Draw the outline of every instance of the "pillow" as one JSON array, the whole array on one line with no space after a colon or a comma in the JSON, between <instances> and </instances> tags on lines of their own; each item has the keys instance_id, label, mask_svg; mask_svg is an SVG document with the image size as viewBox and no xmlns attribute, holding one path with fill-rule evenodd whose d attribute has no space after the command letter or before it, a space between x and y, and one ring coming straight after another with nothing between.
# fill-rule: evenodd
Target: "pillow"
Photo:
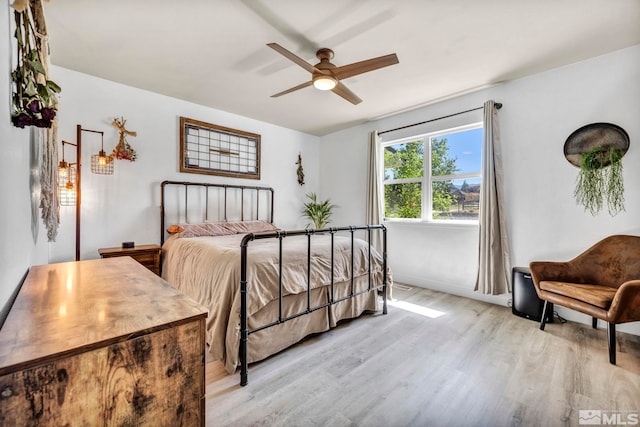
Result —
<instances>
[{"instance_id":1,"label":"pillow","mask_svg":"<svg viewBox=\"0 0 640 427\"><path fill-rule=\"evenodd\" d=\"M253 233L278 230L273 224L262 220L252 220L248 221L226 222L206 223L202 223L175 225L170 226L166 231L170 234L181 233L182 237L218 236L237 234Z\"/></svg>"},{"instance_id":2,"label":"pillow","mask_svg":"<svg viewBox=\"0 0 640 427\"><path fill-rule=\"evenodd\" d=\"M171 225L171 226L167 228L167 233L171 235L172 235L183 232L185 228L179 225Z\"/></svg>"},{"instance_id":3,"label":"pillow","mask_svg":"<svg viewBox=\"0 0 640 427\"><path fill-rule=\"evenodd\" d=\"M251 220L249 221L227 222L226 221L225 226L228 230L233 231L233 234L256 233L260 232L275 231L279 229L272 224L266 221L260 220Z\"/></svg>"},{"instance_id":4,"label":"pillow","mask_svg":"<svg viewBox=\"0 0 640 427\"><path fill-rule=\"evenodd\" d=\"M184 230L182 233L182 237L189 237L212 236L218 236L232 234L236 234L229 231L224 227L223 223L199 223L195 224L183 224Z\"/></svg>"}]
</instances>

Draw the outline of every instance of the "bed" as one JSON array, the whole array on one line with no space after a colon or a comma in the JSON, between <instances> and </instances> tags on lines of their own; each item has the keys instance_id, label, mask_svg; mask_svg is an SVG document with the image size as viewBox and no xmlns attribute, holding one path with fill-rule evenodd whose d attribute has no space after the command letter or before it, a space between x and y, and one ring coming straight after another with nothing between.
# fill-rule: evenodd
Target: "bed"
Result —
<instances>
[{"instance_id":1,"label":"bed","mask_svg":"<svg viewBox=\"0 0 640 427\"><path fill-rule=\"evenodd\" d=\"M308 335L327 331L343 319L355 318L368 311L378 311L380 303L378 295L382 296L382 313L387 313L387 287L392 285L386 262L386 229L381 225L338 227L321 230L280 230L273 223L273 189L266 187L172 181L164 181L161 185L161 217L162 277L179 290L209 309L206 340L213 357L221 361L230 374L240 367L241 385L248 383L248 364L261 360L298 342ZM372 242L376 232L382 240L382 252L375 251Z\"/></svg>"}]
</instances>

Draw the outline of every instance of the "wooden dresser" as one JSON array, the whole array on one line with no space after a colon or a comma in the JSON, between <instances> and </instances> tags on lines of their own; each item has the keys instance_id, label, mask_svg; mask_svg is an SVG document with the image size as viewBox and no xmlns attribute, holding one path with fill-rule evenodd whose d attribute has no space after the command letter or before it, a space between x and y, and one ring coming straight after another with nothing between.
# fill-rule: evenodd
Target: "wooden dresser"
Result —
<instances>
[{"instance_id":1,"label":"wooden dresser","mask_svg":"<svg viewBox=\"0 0 640 427\"><path fill-rule=\"evenodd\" d=\"M103 259L36 266L32 267L0 332L0 425L57 425L139 425L204 426L205 380L204 363L206 309L177 291L163 280L129 257Z\"/></svg>"},{"instance_id":2,"label":"wooden dresser","mask_svg":"<svg viewBox=\"0 0 640 427\"><path fill-rule=\"evenodd\" d=\"M130 248L115 247L111 248L102 248L98 250L99 254L103 258L130 256L131 257L158 275L160 274L160 257L161 247L156 244L150 244L146 245L141 245Z\"/></svg>"}]
</instances>

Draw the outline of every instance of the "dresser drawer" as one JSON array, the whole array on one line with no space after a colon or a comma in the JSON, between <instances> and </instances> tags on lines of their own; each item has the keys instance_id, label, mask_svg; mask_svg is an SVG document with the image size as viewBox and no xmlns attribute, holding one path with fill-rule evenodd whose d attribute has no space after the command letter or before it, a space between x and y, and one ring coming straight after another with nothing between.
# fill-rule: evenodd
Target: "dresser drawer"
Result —
<instances>
[{"instance_id":1,"label":"dresser drawer","mask_svg":"<svg viewBox=\"0 0 640 427\"><path fill-rule=\"evenodd\" d=\"M144 253L129 254L128 256L130 256L139 262L144 265L153 265L155 262L157 255L156 251L152 253L146 252L142 252Z\"/></svg>"}]
</instances>

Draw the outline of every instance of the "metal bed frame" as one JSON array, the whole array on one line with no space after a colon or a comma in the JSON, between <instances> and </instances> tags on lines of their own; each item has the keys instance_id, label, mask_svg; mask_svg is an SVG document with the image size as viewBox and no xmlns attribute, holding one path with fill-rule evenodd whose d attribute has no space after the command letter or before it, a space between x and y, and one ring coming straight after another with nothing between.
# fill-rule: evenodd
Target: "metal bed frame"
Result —
<instances>
[{"instance_id":1,"label":"metal bed frame","mask_svg":"<svg viewBox=\"0 0 640 427\"><path fill-rule=\"evenodd\" d=\"M161 184L160 207L160 240L162 245L165 239L165 224L166 220L165 209L165 187L170 186L184 187L184 213L185 223L187 222L189 199L189 187L204 188L205 192L205 212L204 221L209 221L209 188L220 188L224 190L223 194L224 200L224 210L223 217L217 220L228 220L227 213L227 198L229 190L240 194L241 201L239 221L245 221L245 216L244 197L245 191L255 195L256 204L255 215L250 215L250 219L260 219L260 194L266 194L269 211L267 222L273 223L274 213L274 191L272 187L250 186L223 184L165 180Z\"/></svg>"},{"instance_id":2,"label":"metal bed frame","mask_svg":"<svg viewBox=\"0 0 640 427\"><path fill-rule=\"evenodd\" d=\"M240 323L241 334L239 348L240 368L240 386L248 385L248 373L247 348L249 335L283 323L369 292L381 291L383 300L383 314L387 315L387 231L384 225L374 225L335 227L316 230L312 229L289 231L279 231L259 233L249 233L241 240L240 289L241 304ZM278 239L279 243L278 306L278 320L253 329L248 329L248 317L247 313L248 299L247 266L249 242L263 239ZM282 253L283 241L287 236L307 235L307 264L306 309L298 313L285 317L283 315ZM203 187L205 191L205 218L208 219L209 187L224 188L224 220L227 220L227 190L240 191L241 197L241 221L244 221L244 191L255 192L256 198L256 206L255 215L251 215L251 219L260 219L259 203L261 191L270 193L269 222L273 223L273 201L274 189L267 187L188 182L180 181L163 181L161 185L161 204L160 208L161 222L161 243L164 243L165 227L165 186L184 186L185 196L185 220L187 216L189 186ZM330 233L331 255L331 277L329 302L316 306L311 307L311 245L312 235ZM350 287L348 295L341 298L335 298L334 263L334 240L337 232L349 232L351 240L351 246ZM355 291L354 262L354 246L355 232L366 230L368 247L368 284L367 289ZM382 250L383 266L382 283L376 284L372 283L371 260L372 241L371 234L375 230L382 230Z\"/></svg>"}]
</instances>

